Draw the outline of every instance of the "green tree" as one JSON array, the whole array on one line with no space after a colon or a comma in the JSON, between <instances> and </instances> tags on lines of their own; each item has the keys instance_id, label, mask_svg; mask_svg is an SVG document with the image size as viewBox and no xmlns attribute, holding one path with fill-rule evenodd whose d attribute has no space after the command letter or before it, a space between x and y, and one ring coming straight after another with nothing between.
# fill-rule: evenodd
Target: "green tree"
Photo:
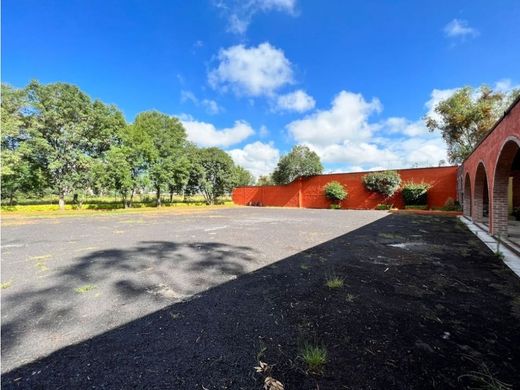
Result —
<instances>
[{"instance_id":1,"label":"green tree","mask_svg":"<svg viewBox=\"0 0 520 390\"><path fill-rule=\"evenodd\" d=\"M424 117L426 125L431 131L440 131L448 147L448 156L451 163L461 163L473 150L478 143L487 133L520 92L520 90L515 90L509 93L494 91L485 85L479 88L465 87L458 90L450 97L438 103L434 110L437 115Z\"/></svg>"},{"instance_id":2,"label":"green tree","mask_svg":"<svg viewBox=\"0 0 520 390\"><path fill-rule=\"evenodd\" d=\"M133 126L139 131L141 131L148 136L152 147L148 155L149 176L156 193L157 206L161 207L161 190L173 182L178 174L178 170L185 166L184 164L176 164L176 159L180 158L182 150L185 146L186 140L186 131L178 119L156 111L142 112L137 117Z\"/></svg>"},{"instance_id":3,"label":"green tree","mask_svg":"<svg viewBox=\"0 0 520 390\"><path fill-rule=\"evenodd\" d=\"M99 172L101 181L103 182L105 186L115 191L121 195L124 207L127 208L131 206L129 199L129 196L135 188L135 181L132 172L132 165L130 161L132 155L131 150L127 147L116 146L107 151L106 163L101 166L105 167L103 172Z\"/></svg>"},{"instance_id":4,"label":"green tree","mask_svg":"<svg viewBox=\"0 0 520 390\"><path fill-rule=\"evenodd\" d=\"M40 162L48 177L50 186L59 197L60 208L64 208L65 204L64 199L66 194L70 193L73 189L84 188L88 182L88 171L92 164L92 160L107 150L125 124L122 114L112 106L107 107L99 101L92 102L90 98L77 87L71 84L59 83L43 85L33 80L27 88L29 102L31 109L27 116L30 120L29 142L36 160Z\"/></svg>"},{"instance_id":5,"label":"green tree","mask_svg":"<svg viewBox=\"0 0 520 390\"><path fill-rule=\"evenodd\" d=\"M246 186L253 185L255 182L254 176L247 170L244 168L240 166L235 166L235 182L236 186Z\"/></svg>"},{"instance_id":6,"label":"green tree","mask_svg":"<svg viewBox=\"0 0 520 390\"><path fill-rule=\"evenodd\" d=\"M169 174L167 182L168 189L170 196L170 204L173 200L173 193L184 194L187 185L190 177L190 172L192 168L191 162L187 156L181 155L170 160Z\"/></svg>"},{"instance_id":7,"label":"green tree","mask_svg":"<svg viewBox=\"0 0 520 390\"><path fill-rule=\"evenodd\" d=\"M271 175L261 175L263 176L259 176L256 183L257 186L262 186L273 185L275 184L273 180Z\"/></svg>"},{"instance_id":8,"label":"green tree","mask_svg":"<svg viewBox=\"0 0 520 390\"><path fill-rule=\"evenodd\" d=\"M193 162L189 185L189 194L199 193L203 195L207 204L215 204L218 198L230 192L235 185L236 179L235 170L235 166L230 156L224 151L215 147L197 149L197 155Z\"/></svg>"},{"instance_id":9,"label":"green tree","mask_svg":"<svg viewBox=\"0 0 520 390\"><path fill-rule=\"evenodd\" d=\"M293 147L290 153L282 157L272 175L273 180L277 184L287 184L301 176L310 176L320 174L324 171L319 157L315 152L310 150L307 146L297 145Z\"/></svg>"},{"instance_id":10,"label":"green tree","mask_svg":"<svg viewBox=\"0 0 520 390\"><path fill-rule=\"evenodd\" d=\"M27 95L23 89L17 89L3 83L1 87L2 92L1 109L1 127L2 131L1 140L1 165L2 197L9 198L9 204L12 205L15 197L18 193L39 192L43 191L45 184L45 179L43 171L32 157L32 152L30 145L27 141L30 138L27 127L27 118L24 113L28 108Z\"/></svg>"}]
</instances>

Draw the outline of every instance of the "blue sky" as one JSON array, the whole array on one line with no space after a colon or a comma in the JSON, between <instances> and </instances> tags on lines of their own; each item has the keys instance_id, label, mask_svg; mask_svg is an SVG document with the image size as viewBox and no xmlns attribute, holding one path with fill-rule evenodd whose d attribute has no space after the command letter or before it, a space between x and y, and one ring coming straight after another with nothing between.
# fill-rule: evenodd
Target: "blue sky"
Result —
<instances>
[{"instance_id":1,"label":"blue sky","mask_svg":"<svg viewBox=\"0 0 520 390\"><path fill-rule=\"evenodd\" d=\"M342 171L436 165L445 158L445 147L439 135L426 132L421 119L438 100L448 96L458 86L487 84L505 91L520 84L520 3L516 1L437 1L433 2L401 1L206 0L194 1L71 0L53 1L3 0L2 5L2 81L21 88L34 78L46 83L60 81L76 84L92 97L116 104L131 122L139 111L154 109L181 117L191 140L202 146L219 146L228 151L236 161L258 175L270 172L280 156L297 143L308 145L320 154L327 171Z\"/></svg>"}]
</instances>

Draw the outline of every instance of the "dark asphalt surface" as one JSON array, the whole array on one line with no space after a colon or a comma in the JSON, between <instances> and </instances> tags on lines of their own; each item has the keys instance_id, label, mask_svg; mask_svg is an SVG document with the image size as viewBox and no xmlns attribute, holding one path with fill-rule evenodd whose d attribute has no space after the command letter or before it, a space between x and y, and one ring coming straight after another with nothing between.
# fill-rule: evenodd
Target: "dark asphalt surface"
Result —
<instances>
[{"instance_id":1,"label":"dark asphalt surface","mask_svg":"<svg viewBox=\"0 0 520 390\"><path fill-rule=\"evenodd\" d=\"M166 212L17 220L4 218L2 229L2 283L10 282L10 287L2 290L2 373L6 372L67 346L101 334L129 322L186 299L205 290L339 236L384 217L386 212L363 211L307 210L266 208L228 208L222 209Z\"/></svg>"}]
</instances>

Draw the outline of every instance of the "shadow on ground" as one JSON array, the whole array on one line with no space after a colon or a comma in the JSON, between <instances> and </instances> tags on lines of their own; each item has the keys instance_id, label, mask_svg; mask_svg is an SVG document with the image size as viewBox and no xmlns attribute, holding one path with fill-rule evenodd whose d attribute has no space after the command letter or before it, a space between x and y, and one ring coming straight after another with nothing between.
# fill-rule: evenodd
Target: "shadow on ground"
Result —
<instances>
[{"instance_id":1,"label":"shadow on ground","mask_svg":"<svg viewBox=\"0 0 520 390\"><path fill-rule=\"evenodd\" d=\"M253 370L259 359L273 366L272 375L291 389L391 388L406 389L443 389L477 385L478 378L487 374L513 385L520 385L520 280L455 218L407 215L392 215L355 231L203 292L187 301L180 302L6 373L2 378L2 388L130 388L213 389L250 389L263 387L263 378ZM327 347L328 361L320 374L311 374L298 354L304 344L318 344ZM136 251L151 247L146 256L160 256L169 243L148 243ZM331 289L324 284L332 276L344 279L343 287ZM94 262L85 264L81 272L89 273L89 267L103 266ZM226 265L222 272L240 273L240 269ZM223 253L219 261L225 262L229 253ZM473 371L477 372L473 377L463 376ZM113 253L114 262L122 254Z\"/></svg>"}]
</instances>

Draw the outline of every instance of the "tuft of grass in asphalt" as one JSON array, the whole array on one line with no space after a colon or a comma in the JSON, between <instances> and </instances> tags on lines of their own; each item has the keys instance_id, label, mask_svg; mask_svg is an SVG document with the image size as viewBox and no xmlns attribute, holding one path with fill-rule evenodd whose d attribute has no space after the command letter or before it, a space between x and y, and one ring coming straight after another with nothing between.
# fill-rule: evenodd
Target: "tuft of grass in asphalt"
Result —
<instances>
[{"instance_id":1,"label":"tuft of grass in asphalt","mask_svg":"<svg viewBox=\"0 0 520 390\"><path fill-rule=\"evenodd\" d=\"M10 280L6 282L2 282L1 285L1 289L6 289L10 287L11 287L12 283L12 281Z\"/></svg>"},{"instance_id":2,"label":"tuft of grass in asphalt","mask_svg":"<svg viewBox=\"0 0 520 390\"><path fill-rule=\"evenodd\" d=\"M494 375L485 363L481 363L479 370L471 371L458 377L459 381L463 378L469 379L475 387L467 387L472 389L499 390L512 390L513 386L498 379Z\"/></svg>"},{"instance_id":3,"label":"tuft of grass in asphalt","mask_svg":"<svg viewBox=\"0 0 520 390\"><path fill-rule=\"evenodd\" d=\"M341 278L337 276L330 276L327 280L325 285L331 289L338 289L344 286L344 280Z\"/></svg>"},{"instance_id":4,"label":"tuft of grass in asphalt","mask_svg":"<svg viewBox=\"0 0 520 390\"><path fill-rule=\"evenodd\" d=\"M87 285L82 286L74 289L75 292L81 294L86 293L97 288L95 285L91 284L87 284Z\"/></svg>"},{"instance_id":5,"label":"tuft of grass in asphalt","mask_svg":"<svg viewBox=\"0 0 520 390\"><path fill-rule=\"evenodd\" d=\"M323 346L313 345L309 344L305 344L300 354L300 356L303 360L311 373L322 373L323 368L327 361L327 349Z\"/></svg>"},{"instance_id":6,"label":"tuft of grass in asphalt","mask_svg":"<svg viewBox=\"0 0 520 390\"><path fill-rule=\"evenodd\" d=\"M354 301L356 298L356 296L352 294L348 293L346 296L346 301L350 303L354 302Z\"/></svg>"}]
</instances>

